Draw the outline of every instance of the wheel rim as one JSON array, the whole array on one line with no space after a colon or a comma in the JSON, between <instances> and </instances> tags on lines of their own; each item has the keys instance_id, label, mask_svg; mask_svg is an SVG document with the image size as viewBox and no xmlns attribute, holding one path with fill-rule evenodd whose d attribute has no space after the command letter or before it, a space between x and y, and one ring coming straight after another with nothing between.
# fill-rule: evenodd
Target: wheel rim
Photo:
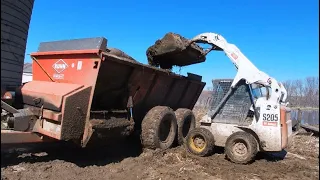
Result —
<instances>
[{"instance_id":1,"label":"wheel rim","mask_svg":"<svg viewBox=\"0 0 320 180\"><path fill-rule=\"evenodd\" d=\"M201 135L196 135L192 137L190 142L189 144L192 149L197 152L201 152L202 151L206 148L207 144L204 137Z\"/></svg>"},{"instance_id":2,"label":"wheel rim","mask_svg":"<svg viewBox=\"0 0 320 180\"><path fill-rule=\"evenodd\" d=\"M243 141L239 141L241 140L237 141L234 144L232 149L233 153L234 154L241 157L246 156L248 152L248 149L246 143Z\"/></svg>"}]
</instances>

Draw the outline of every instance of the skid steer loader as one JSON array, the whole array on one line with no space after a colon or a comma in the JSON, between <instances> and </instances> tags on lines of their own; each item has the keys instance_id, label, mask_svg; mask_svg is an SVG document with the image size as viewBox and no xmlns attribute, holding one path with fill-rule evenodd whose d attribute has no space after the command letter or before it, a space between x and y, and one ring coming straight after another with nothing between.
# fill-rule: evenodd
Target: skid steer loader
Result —
<instances>
[{"instance_id":1,"label":"skid steer loader","mask_svg":"<svg viewBox=\"0 0 320 180\"><path fill-rule=\"evenodd\" d=\"M222 51L228 56L238 71L234 79L222 79L213 81L213 102L212 106L206 115L200 120L200 126L190 131L186 138L186 149L191 153L200 156L206 156L211 154L216 146L224 147L227 158L235 163L246 164L253 161L258 151L281 151L285 148L290 140L292 133L292 124L290 118L290 110L287 106L286 100L287 94L285 87L273 78L261 71L247 58L242 53L234 44L229 44L221 35L213 33L203 33L192 39L190 43L202 43L211 45L211 48L206 51L206 55L213 50Z\"/></svg>"}]
</instances>

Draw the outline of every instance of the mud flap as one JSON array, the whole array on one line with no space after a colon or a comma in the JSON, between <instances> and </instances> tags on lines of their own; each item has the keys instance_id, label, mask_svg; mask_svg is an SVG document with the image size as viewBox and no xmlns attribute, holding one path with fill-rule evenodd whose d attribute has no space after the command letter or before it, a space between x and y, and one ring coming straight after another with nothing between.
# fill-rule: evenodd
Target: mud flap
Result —
<instances>
[{"instance_id":1,"label":"mud flap","mask_svg":"<svg viewBox=\"0 0 320 180\"><path fill-rule=\"evenodd\" d=\"M92 87L88 87L81 90L66 96L64 100L63 113L63 119L61 127L61 140L80 140L84 134L86 122L87 122L89 118L88 114L89 112L89 108L88 110L89 105L90 95Z\"/></svg>"}]
</instances>

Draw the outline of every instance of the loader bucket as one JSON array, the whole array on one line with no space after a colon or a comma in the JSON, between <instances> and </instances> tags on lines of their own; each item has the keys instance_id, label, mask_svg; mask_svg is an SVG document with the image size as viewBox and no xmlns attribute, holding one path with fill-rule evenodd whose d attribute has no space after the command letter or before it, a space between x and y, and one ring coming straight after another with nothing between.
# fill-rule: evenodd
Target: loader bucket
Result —
<instances>
[{"instance_id":1,"label":"loader bucket","mask_svg":"<svg viewBox=\"0 0 320 180\"><path fill-rule=\"evenodd\" d=\"M148 63L153 66L157 67L159 66L164 69L170 69L174 66L185 66L198 63L206 61L205 52L201 47L194 43L190 44L190 41L183 37L177 34L171 33L167 33L163 38L155 42L155 44L149 47L147 51Z\"/></svg>"}]
</instances>

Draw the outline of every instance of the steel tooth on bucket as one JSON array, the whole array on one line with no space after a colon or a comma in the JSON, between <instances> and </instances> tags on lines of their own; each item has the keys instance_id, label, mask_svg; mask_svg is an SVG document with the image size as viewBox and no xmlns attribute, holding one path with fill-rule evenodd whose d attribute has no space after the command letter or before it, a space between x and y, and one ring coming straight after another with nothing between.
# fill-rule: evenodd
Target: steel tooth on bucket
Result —
<instances>
[{"instance_id":1,"label":"steel tooth on bucket","mask_svg":"<svg viewBox=\"0 0 320 180\"><path fill-rule=\"evenodd\" d=\"M156 41L155 44L149 47L146 52L148 60L149 65L166 69L170 69L174 66L185 66L198 63L204 62L206 59L204 55L205 51L201 47L194 43L190 44L190 41L178 34L172 33L168 33L161 39Z\"/></svg>"}]
</instances>

